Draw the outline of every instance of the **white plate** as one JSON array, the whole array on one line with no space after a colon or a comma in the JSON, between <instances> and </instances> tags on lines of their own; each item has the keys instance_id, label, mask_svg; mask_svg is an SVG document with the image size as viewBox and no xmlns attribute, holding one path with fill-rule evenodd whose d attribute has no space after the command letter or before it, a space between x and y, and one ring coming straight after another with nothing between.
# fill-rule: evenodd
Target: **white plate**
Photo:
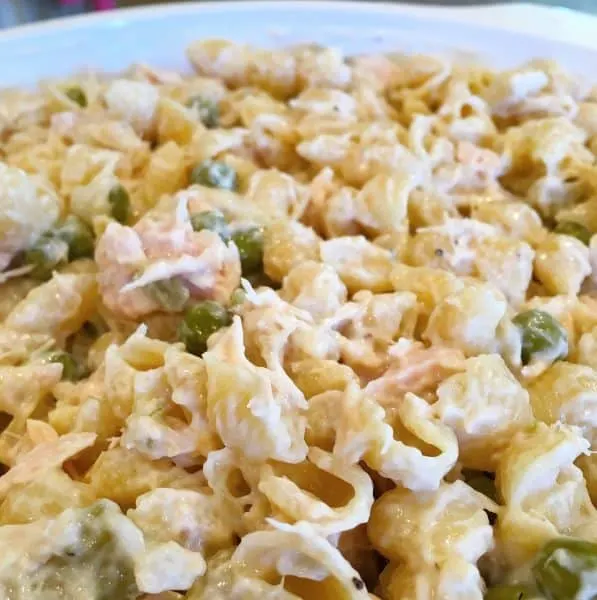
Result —
<instances>
[{"instance_id":1,"label":"white plate","mask_svg":"<svg viewBox=\"0 0 597 600\"><path fill-rule=\"evenodd\" d=\"M136 61L143 61L158 66L186 69L184 49L192 40L208 37L220 37L269 47L299 42L311 41L343 48L346 52L369 52L383 50L397 50L433 53L449 53L460 50L488 59L498 67L506 67L534 57L553 57L573 72L591 75L592 66L597 63L597 17L564 9L521 4L450 8L395 4L332 2L202 2L123 10L57 20L18 28L0 33L0 87L32 84L43 77L60 76L88 67L117 71Z\"/></svg>"}]
</instances>

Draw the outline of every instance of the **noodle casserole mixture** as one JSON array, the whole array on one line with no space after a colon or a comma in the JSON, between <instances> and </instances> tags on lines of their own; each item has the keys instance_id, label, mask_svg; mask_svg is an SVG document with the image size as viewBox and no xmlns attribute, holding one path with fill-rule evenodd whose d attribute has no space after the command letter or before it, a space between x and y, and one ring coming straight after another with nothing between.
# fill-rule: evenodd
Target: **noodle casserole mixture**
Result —
<instances>
[{"instance_id":1,"label":"noodle casserole mixture","mask_svg":"<svg viewBox=\"0 0 597 600\"><path fill-rule=\"evenodd\" d=\"M597 91L544 60L504 72L422 56L380 55L346 57L336 50L308 44L274 52L212 39L189 47L192 76L136 64L118 77L89 72L65 80L41 82L36 90L3 90L0 98L0 600L483 600L591 600L597 593L597 295Z\"/></svg>"}]
</instances>

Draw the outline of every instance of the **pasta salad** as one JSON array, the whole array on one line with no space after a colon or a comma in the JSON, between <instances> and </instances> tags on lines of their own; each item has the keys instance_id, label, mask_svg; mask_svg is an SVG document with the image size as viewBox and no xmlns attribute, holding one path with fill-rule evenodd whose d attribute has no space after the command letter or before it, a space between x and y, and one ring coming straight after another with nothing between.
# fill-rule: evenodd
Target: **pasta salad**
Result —
<instances>
[{"instance_id":1,"label":"pasta salad","mask_svg":"<svg viewBox=\"0 0 597 600\"><path fill-rule=\"evenodd\" d=\"M425 56L384 55L348 56L314 44L269 51L220 40L203 40L189 47L192 76L137 64L116 77L89 71L61 81L45 80L34 90L0 91L0 598L8 600L297 600L577 600L597 597L597 198L597 91L547 61L537 60L507 72Z\"/></svg>"}]
</instances>

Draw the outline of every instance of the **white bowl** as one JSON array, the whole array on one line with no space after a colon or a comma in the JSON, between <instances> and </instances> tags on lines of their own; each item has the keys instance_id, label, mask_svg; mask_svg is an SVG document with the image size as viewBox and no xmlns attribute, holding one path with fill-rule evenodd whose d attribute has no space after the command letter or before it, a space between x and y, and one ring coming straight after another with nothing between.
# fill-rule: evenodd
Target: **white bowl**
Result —
<instances>
[{"instance_id":1,"label":"white bowl","mask_svg":"<svg viewBox=\"0 0 597 600\"><path fill-rule=\"evenodd\" d=\"M564 9L521 4L450 8L396 4L332 2L294 2L228 2L172 4L100 13L24 26L0 33L0 87L32 84L44 77L61 76L88 67L111 71L121 70L132 62L142 61L157 66L187 69L184 49L194 39L209 37L220 37L268 47L308 41L340 47L349 52L366 52L399 50L432 53L451 53L458 50L488 59L497 67L506 67L534 57L554 57L566 68L581 74L591 74L591 66L597 62L597 17Z\"/></svg>"}]
</instances>

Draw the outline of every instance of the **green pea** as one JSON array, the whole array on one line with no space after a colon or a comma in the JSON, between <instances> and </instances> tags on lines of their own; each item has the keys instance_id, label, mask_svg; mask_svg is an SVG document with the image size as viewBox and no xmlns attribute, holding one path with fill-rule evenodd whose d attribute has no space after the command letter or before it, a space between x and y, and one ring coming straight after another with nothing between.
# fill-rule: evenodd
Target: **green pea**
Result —
<instances>
[{"instance_id":1,"label":"green pea","mask_svg":"<svg viewBox=\"0 0 597 600\"><path fill-rule=\"evenodd\" d=\"M91 600L133 600L141 595L135 583L133 559L127 552L114 530L108 515L95 510L99 502L90 507L83 509L77 509L79 537L75 543L64 548L60 554L56 554L37 570L36 577L39 582L36 597L57 597L57 591L60 598L79 598L81 590L80 585L81 580L93 581L96 587L85 596Z\"/></svg>"},{"instance_id":2,"label":"green pea","mask_svg":"<svg viewBox=\"0 0 597 600\"><path fill-rule=\"evenodd\" d=\"M188 288L178 279L171 279L167 280L154 282L144 287L145 291L166 310L170 312L178 312L182 310L187 302L190 296Z\"/></svg>"},{"instance_id":3,"label":"green pea","mask_svg":"<svg viewBox=\"0 0 597 600\"><path fill-rule=\"evenodd\" d=\"M71 381L77 381L86 375L85 369L80 366L71 354L63 351L55 351L48 354L45 358L46 361L52 363L59 363L63 365L62 378Z\"/></svg>"},{"instance_id":4,"label":"green pea","mask_svg":"<svg viewBox=\"0 0 597 600\"><path fill-rule=\"evenodd\" d=\"M210 160L205 160L193 168L190 179L192 183L202 185L208 187L235 191L237 188L237 175L234 169L223 162Z\"/></svg>"},{"instance_id":5,"label":"green pea","mask_svg":"<svg viewBox=\"0 0 597 600\"><path fill-rule=\"evenodd\" d=\"M78 86L72 86L74 87L67 88L64 92L67 97L78 105L82 108L87 107L88 103L86 95L82 88Z\"/></svg>"},{"instance_id":6,"label":"green pea","mask_svg":"<svg viewBox=\"0 0 597 600\"><path fill-rule=\"evenodd\" d=\"M130 200L129 195L126 189L122 184L118 183L110 189L108 196L108 201L110 205L112 217L117 221L123 224L127 223L130 217Z\"/></svg>"},{"instance_id":7,"label":"green pea","mask_svg":"<svg viewBox=\"0 0 597 600\"><path fill-rule=\"evenodd\" d=\"M242 305L245 301L247 296L245 290L241 287L240 287L233 291L230 299L230 303L231 307L236 307Z\"/></svg>"},{"instance_id":8,"label":"green pea","mask_svg":"<svg viewBox=\"0 0 597 600\"><path fill-rule=\"evenodd\" d=\"M238 249L241 262L243 275L249 275L257 273L262 270L263 264L263 229L256 227L251 228L235 232L231 237Z\"/></svg>"},{"instance_id":9,"label":"green pea","mask_svg":"<svg viewBox=\"0 0 597 600\"><path fill-rule=\"evenodd\" d=\"M68 256L71 261L76 259L92 257L94 253L94 234L90 227L78 217L70 214L56 231L58 237L68 244Z\"/></svg>"},{"instance_id":10,"label":"green pea","mask_svg":"<svg viewBox=\"0 0 597 600\"><path fill-rule=\"evenodd\" d=\"M579 223L571 221L562 221L556 225L553 231L558 234L571 236L576 238L584 244L588 246L589 245L592 234L585 226Z\"/></svg>"},{"instance_id":11,"label":"green pea","mask_svg":"<svg viewBox=\"0 0 597 600\"><path fill-rule=\"evenodd\" d=\"M563 538L552 540L545 545L538 555L532 570L533 575L539 589L548 600L572 600L576 598L582 584L582 576L591 573L594 580L597 569L597 544L575 539Z\"/></svg>"},{"instance_id":12,"label":"green pea","mask_svg":"<svg viewBox=\"0 0 597 600\"><path fill-rule=\"evenodd\" d=\"M216 128L219 124L219 108L217 103L211 100L198 95L190 97L187 103L187 107L193 110L197 115L200 121L208 128Z\"/></svg>"},{"instance_id":13,"label":"green pea","mask_svg":"<svg viewBox=\"0 0 597 600\"><path fill-rule=\"evenodd\" d=\"M537 598L537 592L532 586L522 585L500 585L488 589L484 596L484 600L529 600Z\"/></svg>"},{"instance_id":14,"label":"green pea","mask_svg":"<svg viewBox=\"0 0 597 600\"><path fill-rule=\"evenodd\" d=\"M513 322L520 330L522 335L522 362L527 365L536 354L549 352L561 347L563 348L555 359L561 359L568 355L568 337L565 328L552 316L546 312L538 310L530 310L518 314L514 317Z\"/></svg>"},{"instance_id":15,"label":"green pea","mask_svg":"<svg viewBox=\"0 0 597 600\"><path fill-rule=\"evenodd\" d=\"M231 322L231 317L229 312L219 303L212 301L203 301L194 305L188 309L179 328L179 338L185 345L188 352L200 356L207 350L207 341L211 335L223 327L228 326Z\"/></svg>"},{"instance_id":16,"label":"green pea","mask_svg":"<svg viewBox=\"0 0 597 600\"><path fill-rule=\"evenodd\" d=\"M195 213L191 215L191 223L194 231L199 231L207 229L216 232L225 242L229 239L228 225L224 216L220 211L215 210L213 211L203 211L199 213Z\"/></svg>"},{"instance_id":17,"label":"green pea","mask_svg":"<svg viewBox=\"0 0 597 600\"><path fill-rule=\"evenodd\" d=\"M68 244L62 240L48 235L44 235L29 249L24 254L24 263L34 266L30 274L34 279L47 280L51 278L54 270L59 267L67 263L68 255Z\"/></svg>"},{"instance_id":18,"label":"green pea","mask_svg":"<svg viewBox=\"0 0 597 600\"><path fill-rule=\"evenodd\" d=\"M497 493L494 479L484 472L471 470L463 472L464 477L467 484L477 491L483 494L492 500L497 502Z\"/></svg>"}]
</instances>

